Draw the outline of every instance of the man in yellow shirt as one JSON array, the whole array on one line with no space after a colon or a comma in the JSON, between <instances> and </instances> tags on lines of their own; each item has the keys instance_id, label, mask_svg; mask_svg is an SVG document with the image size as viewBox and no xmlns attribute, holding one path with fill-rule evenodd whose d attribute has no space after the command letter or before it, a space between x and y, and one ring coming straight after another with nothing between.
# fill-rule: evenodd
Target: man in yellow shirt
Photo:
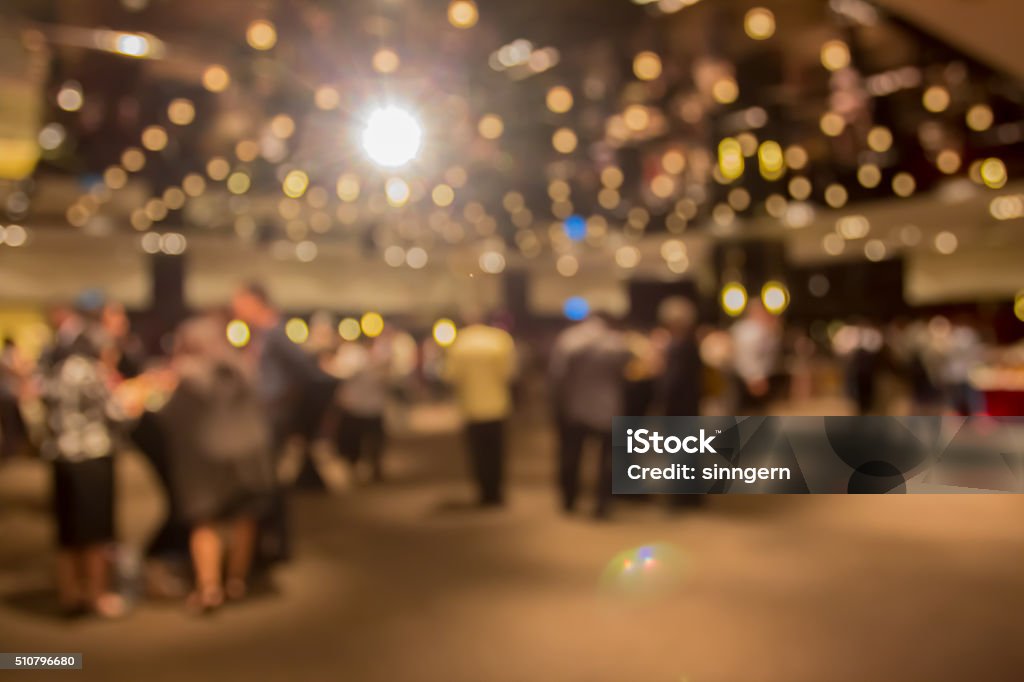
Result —
<instances>
[{"instance_id":1,"label":"man in yellow shirt","mask_svg":"<svg viewBox=\"0 0 1024 682\"><path fill-rule=\"evenodd\" d=\"M516 370L515 346L512 337L505 330L483 324L472 324L459 332L445 359L444 377L453 386L459 408L466 423L467 441L472 468L479 490L479 501L482 506L498 506L503 503L504 427L512 406L510 386Z\"/></svg>"}]
</instances>

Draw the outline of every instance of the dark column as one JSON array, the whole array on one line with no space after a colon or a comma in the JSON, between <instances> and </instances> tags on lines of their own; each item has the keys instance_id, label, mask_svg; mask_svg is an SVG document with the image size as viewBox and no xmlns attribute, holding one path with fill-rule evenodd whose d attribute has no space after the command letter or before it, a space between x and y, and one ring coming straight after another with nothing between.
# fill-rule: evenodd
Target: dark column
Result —
<instances>
[{"instance_id":1,"label":"dark column","mask_svg":"<svg viewBox=\"0 0 1024 682\"><path fill-rule=\"evenodd\" d=\"M165 338L188 313L185 300L185 275L186 269L185 256L174 256L162 254L154 254L150 261L151 285L151 302L142 331L143 340L150 352L160 352L166 349L161 347Z\"/></svg>"}]
</instances>

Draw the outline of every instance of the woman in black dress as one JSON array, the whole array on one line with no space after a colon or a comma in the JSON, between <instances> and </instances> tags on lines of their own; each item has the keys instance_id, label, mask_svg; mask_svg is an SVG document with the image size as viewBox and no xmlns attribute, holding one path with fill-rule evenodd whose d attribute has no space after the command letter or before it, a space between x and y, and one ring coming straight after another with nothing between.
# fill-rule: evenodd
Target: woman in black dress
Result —
<instances>
[{"instance_id":1,"label":"woman in black dress","mask_svg":"<svg viewBox=\"0 0 1024 682\"><path fill-rule=\"evenodd\" d=\"M41 362L47 433L41 454L53 462L54 504L59 549L57 566L58 592L61 605L69 615L91 612L104 617L117 617L125 611L124 601L112 590L108 552L114 540L114 471L113 458L117 409L109 389L111 378L100 358L107 340L98 321L98 310L84 296L76 312L57 329L57 340Z\"/></svg>"},{"instance_id":2,"label":"woman in black dress","mask_svg":"<svg viewBox=\"0 0 1024 682\"><path fill-rule=\"evenodd\" d=\"M190 607L204 611L218 607L226 596L233 599L244 596L255 542L258 520L266 511L273 483L268 422L262 402L238 356L226 342L223 324L213 317L186 321L177 332L173 365L179 384L158 416L166 438L171 494L178 502L180 518L190 526L190 546L197 588L189 598ZM227 580L222 577L223 544L217 527L220 523L228 526L229 548L226 564Z\"/></svg>"}]
</instances>

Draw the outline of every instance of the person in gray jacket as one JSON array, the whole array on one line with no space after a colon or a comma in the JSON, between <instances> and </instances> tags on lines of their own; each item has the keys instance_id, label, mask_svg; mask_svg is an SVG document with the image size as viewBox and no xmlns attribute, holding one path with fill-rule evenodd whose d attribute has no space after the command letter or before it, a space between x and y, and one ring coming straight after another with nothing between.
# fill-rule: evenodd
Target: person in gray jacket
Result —
<instances>
[{"instance_id":1,"label":"person in gray jacket","mask_svg":"<svg viewBox=\"0 0 1024 682\"><path fill-rule=\"evenodd\" d=\"M606 518L610 511L612 483L612 417L622 415L625 369L632 356L624 334L613 327L605 315L594 315L564 331L556 341L550 362L550 373L560 424L559 469L559 484L563 509L567 512L574 512L578 496L580 467L585 443L595 441L599 447L600 459L595 517Z\"/></svg>"}]
</instances>

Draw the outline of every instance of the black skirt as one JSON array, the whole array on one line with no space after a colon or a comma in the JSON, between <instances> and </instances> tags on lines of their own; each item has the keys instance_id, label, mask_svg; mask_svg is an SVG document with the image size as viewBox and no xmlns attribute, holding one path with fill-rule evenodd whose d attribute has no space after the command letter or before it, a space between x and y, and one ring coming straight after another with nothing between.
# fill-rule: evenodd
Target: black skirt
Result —
<instances>
[{"instance_id":1,"label":"black skirt","mask_svg":"<svg viewBox=\"0 0 1024 682\"><path fill-rule=\"evenodd\" d=\"M54 506L57 524L58 545L64 548L79 548L113 541L115 536L114 527L114 474L113 457L108 456L76 462L59 461L54 463Z\"/></svg>"}]
</instances>

